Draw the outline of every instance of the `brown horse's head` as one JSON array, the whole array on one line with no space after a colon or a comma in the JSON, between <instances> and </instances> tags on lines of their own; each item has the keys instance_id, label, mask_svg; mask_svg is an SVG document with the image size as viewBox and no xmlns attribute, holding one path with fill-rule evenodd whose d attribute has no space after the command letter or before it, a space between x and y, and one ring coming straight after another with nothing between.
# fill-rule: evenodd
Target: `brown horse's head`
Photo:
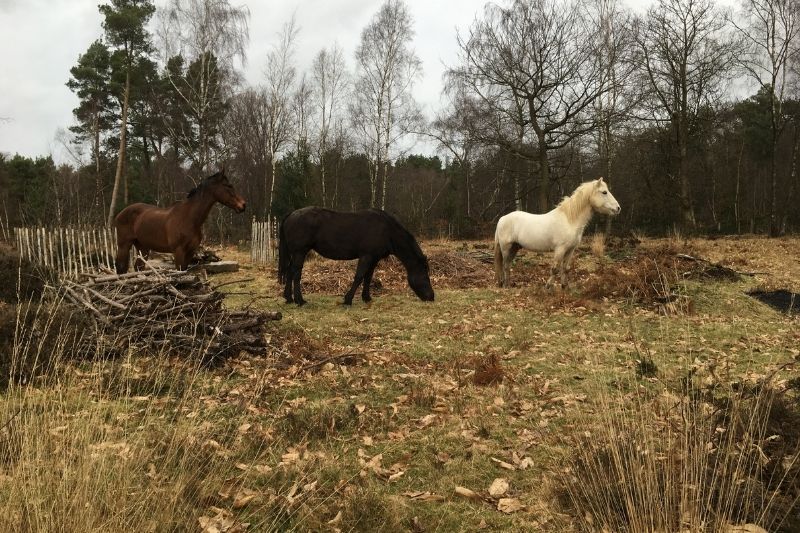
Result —
<instances>
[{"instance_id":1,"label":"brown horse's head","mask_svg":"<svg viewBox=\"0 0 800 533\"><path fill-rule=\"evenodd\" d=\"M197 191L202 188L214 197L215 200L232 209L240 213L244 212L246 207L246 200L237 193L225 174L224 169L208 177L197 187L189 193L189 198Z\"/></svg>"}]
</instances>

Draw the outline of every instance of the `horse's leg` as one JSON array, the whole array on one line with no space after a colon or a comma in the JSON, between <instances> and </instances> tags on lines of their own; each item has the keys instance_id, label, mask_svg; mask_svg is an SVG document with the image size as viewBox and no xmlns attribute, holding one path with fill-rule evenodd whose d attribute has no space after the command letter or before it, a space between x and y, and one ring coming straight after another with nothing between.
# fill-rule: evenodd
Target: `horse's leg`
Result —
<instances>
[{"instance_id":1,"label":"horse's leg","mask_svg":"<svg viewBox=\"0 0 800 533\"><path fill-rule=\"evenodd\" d=\"M371 302L370 289L373 276L377 263L377 261L372 261L369 265L366 272L364 276L362 290L362 301L367 302Z\"/></svg>"},{"instance_id":2,"label":"horse's leg","mask_svg":"<svg viewBox=\"0 0 800 533\"><path fill-rule=\"evenodd\" d=\"M131 240L123 240L121 237L118 241L118 248L115 259L115 265L117 274L122 274L127 272L129 264L130 250L133 244Z\"/></svg>"},{"instance_id":3,"label":"horse's leg","mask_svg":"<svg viewBox=\"0 0 800 533\"><path fill-rule=\"evenodd\" d=\"M570 248L565 254L561 264L561 286L563 290L567 287L567 271L569 270L573 255L576 248Z\"/></svg>"},{"instance_id":4,"label":"horse's leg","mask_svg":"<svg viewBox=\"0 0 800 533\"><path fill-rule=\"evenodd\" d=\"M293 289L294 303L300 306L306 303L302 296L301 289L301 279L304 263L308 250L301 250L303 251L296 252L292 254L290 272Z\"/></svg>"},{"instance_id":5,"label":"horse's leg","mask_svg":"<svg viewBox=\"0 0 800 533\"><path fill-rule=\"evenodd\" d=\"M187 270L190 257L185 248L179 247L174 250L173 254L175 265L178 270Z\"/></svg>"},{"instance_id":6,"label":"horse's leg","mask_svg":"<svg viewBox=\"0 0 800 533\"><path fill-rule=\"evenodd\" d=\"M295 301L293 295L293 286L295 275L295 269L298 265L295 262L299 256L301 262L298 266L301 270L303 266L302 262L304 261L306 252L301 255L298 253L294 253L287 251L286 253L288 257L288 264L286 268L286 272L284 284L284 291L283 295L287 304L294 303Z\"/></svg>"},{"instance_id":7,"label":"horse's leg","mask_svg":"<svg viewBox=\"0 0 800 533\"><path fill-rule=\"evenodd\" d=\"M502 271L502 278L501 287L510 287L510 270L513 262L520 247L516 242L512 242L500 247L503 260Z\"/></svg>"},{"instance_id":8,"label":"horse's leg","mask_svg":"<svg viewBox=\"0 0 800 533\"><path fill-rule=\"evenodd\" d=\"M344 305L352 305L352 300L357 289L364 279L373 261L370 256L361 256L358 262L354 279L351 287L344 296Z\"/></svg>"},{"instance_id":9,"label":"horse's leg","mask_svg":"<svg viewBox=\"0 0 800 533\"><path fill-rule=\"evenodd\" d=\"M510 287L510 273L511 267L515 259L518 252L521 248L520 244L515 243L511 243L509 251L508 259L506 263L505 278L506 276L506 287Z\"/></svg>"},{"instance_id":10,"label":"horse's leg","mask_svg":"<svg viewBox=\"0 0 800 533\"><path fill-rule=\"evenodd\" d=\"M555 249L553 265L551 269L551 275L548 280L546 284L546 289L551 290L557 274L563 269L563 261L566 251L566 247L560 246Z\"/></svg>"},{"instance_id":11,"label":"horse's leg","mask_svg":"<svg viewBox=\"0 0 800 533\"><path fill-rule=\"evenodd\" d=\"M292 294L293 267L293 266L290 258L289 264L287 268L287 273L285 277L285 282L284 291L283 295L287 304L293 303L294 301Z\"/></svg>"}]
</instances>

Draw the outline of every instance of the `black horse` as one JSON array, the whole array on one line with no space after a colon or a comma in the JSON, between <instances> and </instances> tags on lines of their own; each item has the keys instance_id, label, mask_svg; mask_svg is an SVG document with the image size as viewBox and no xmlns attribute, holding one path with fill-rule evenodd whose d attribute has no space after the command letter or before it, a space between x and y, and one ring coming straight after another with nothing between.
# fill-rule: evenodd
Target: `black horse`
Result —
<instances>
[{"instance_id":1,"label":"black horse","mask_svg":"<svg viewBox=\"0 0 800 533\"><path fill-rule=\"evenodd\" d=\"M351 305L357 287L363 282L362 301L370 302L370 286L375 267L380 260L394 254L406 268L409 285L419 298L425 301L434 301L434 292L430 283L428 262L415 239L393 216L381 210L372 209L351 213L340 212L318 207L306 207L293 212L284 218L280 227L279 244L279 263L278 274L280 282L285 284L284 295L287 303L305 304L300 286L303 265L308 252L312 250L329 259L340 260L359 259L353 284L344 297L344 304Z\"/></svg>"}]
</instances>

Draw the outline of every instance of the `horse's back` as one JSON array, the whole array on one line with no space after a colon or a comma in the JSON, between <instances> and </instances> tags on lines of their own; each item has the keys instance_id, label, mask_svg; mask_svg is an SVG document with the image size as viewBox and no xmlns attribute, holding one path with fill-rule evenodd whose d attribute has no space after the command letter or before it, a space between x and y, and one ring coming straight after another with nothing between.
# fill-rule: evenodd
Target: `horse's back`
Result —
<instances>
[{"instance_id":1,"label":"horse's back","mask_svg":"<svg viewBox=\"0 0 800 533\"><path fill-rule=\"evenodd\" d=\"M351 232L362 230L373 229L377 226L385 225L388 215L378 209L371 209L354 212L342 212L320 207L310 206L293 211L282 221L288 231L303 229L316 233L321 231L327 233L333 233L342 231Z\"/></svg>"},{"instance_id":2,"label":"horse's back","mask_svg":"<svg viewBox=\"0 0 800 533\"><path fill-rule=\"evenodd\" d=\"M296 250L308 248L313 249L325 257L333 259L354 259L366 253L384 256L389 248L389 231L391 224L389 216L381 210L371 209L354 212L340 212L325 208L311 206L295 210L284 219L282 228L289 248Z\"/></svg>"},{"instance_id":3,"label":"horse's back","mask_svg":"<svg viewBox=\"0 0 800 533\"><path fill-rule=\"evenodd\" d=\"M167 252L172 251L168 234L168 220L173 208L164 208L144 203L136 203L128 206L119 213L115 219L118 237L118 241L122 242L130 240L134 240L137 244L156 251Z\"/></svg>"},{"instance_id":4,"label":"horse's back","mask_svg":"<svg viewBox=\"0 0 800 533\"><path fill-rule=\"evenodd\" d=\"M553 249L561 237L558 227L558 214L554 210L544 214L535 214L522 211L514 211L505 215L498 220L495 237L496 242L503 244L510 243L515 243L527 249L535 251L548 251Z\"/></svg>"},{"instance_id":5,"label":"horse's back","mask_svg":"<svg viewBox=\"0 0 800 533\"><path fill-rule=\"evenodd\" d=\"M140 203L136 203L128 206L123 209L116 215L115 220L116 225L118 226L122 224L128 223L134 220L144 211L149 207L148 204Z\"/></svg>"}]
</instances>

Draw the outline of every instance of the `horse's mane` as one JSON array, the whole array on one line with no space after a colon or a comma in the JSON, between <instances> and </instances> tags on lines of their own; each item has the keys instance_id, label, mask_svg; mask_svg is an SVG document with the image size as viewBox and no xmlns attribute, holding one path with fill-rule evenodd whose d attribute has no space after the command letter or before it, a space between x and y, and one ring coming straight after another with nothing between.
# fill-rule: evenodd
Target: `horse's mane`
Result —
<instances>
[{"instance_id":1,"label":"horse's mane","mask_svg":"<svg viewBox=\"0 0 800 533\"><path fill-rule=\"evenodd\" d=\"M222 172L217 172L205 178L196 186L187 193L187 199L192 197L206 187L210 181L212 179L219 176Z\"/></svg>"},{"instance_id":2,"label":"horse's mane","mask_svg":"<svg viewBox=\"0 0 800 533\"><path fill-rule=\"evenodd\" d=\"M576 188L570 196L565 196L557 206L556 208L564 212L570 222L575 222L579 217L589 203L595 185L595 181L589 181L583 183Z\"/></svg>"},{"instance_id":3,"label":"horse's mane","mask_svg":"<svg viewBox=\"0 0 800 533\"><path fill-rule=\"evenodd\" d=\"M422 251L418 243L412 234L392 215L384 211L377 209L370 210L381 214L396 230L396 235L402 238L391 238L392 247L394 248L393 253L402 260L403 257L413 258L417 260L427 268L428 266L428 260Z\"/></svg>"}]
</instances>

